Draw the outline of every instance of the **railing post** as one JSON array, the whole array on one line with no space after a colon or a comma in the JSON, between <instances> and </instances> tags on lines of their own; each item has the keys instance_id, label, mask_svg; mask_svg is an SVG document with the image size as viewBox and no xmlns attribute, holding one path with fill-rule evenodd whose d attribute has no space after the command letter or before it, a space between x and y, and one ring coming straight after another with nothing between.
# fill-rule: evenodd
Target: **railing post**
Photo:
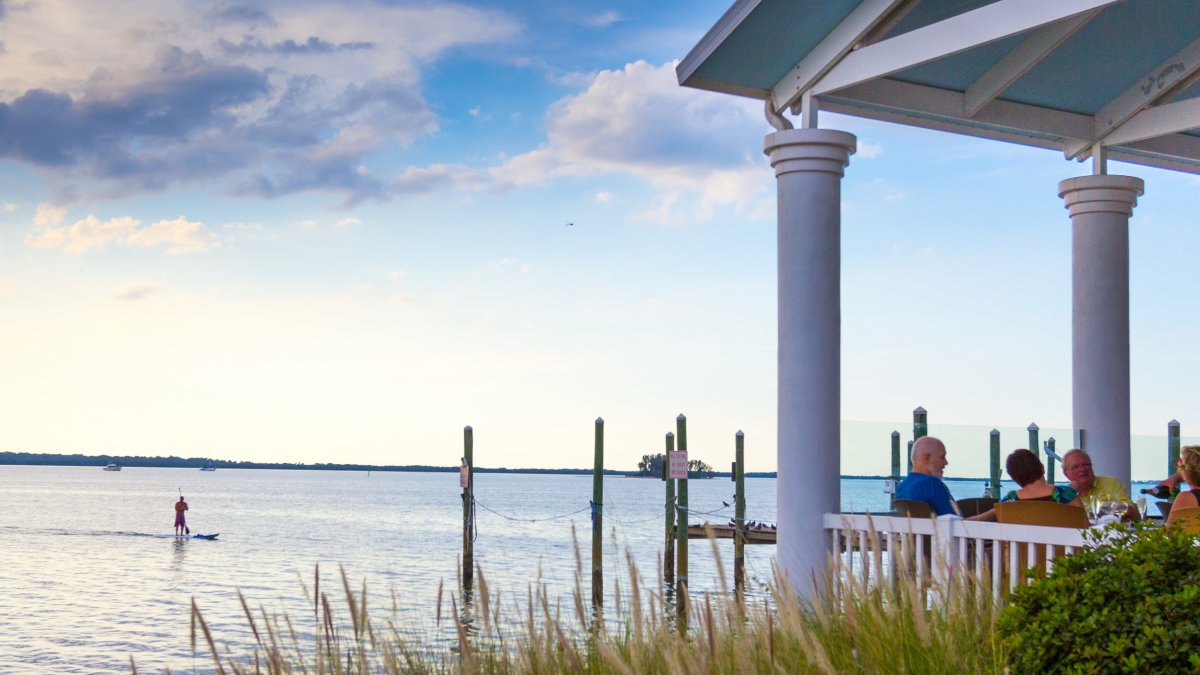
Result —
<instances>
[{"instance_id":1,"label":"railing post","mask_svg":"<svg viewBox=\"0 0 1200 675\"><path fill-rule=\"evenodd\" d=\"M953 515L944 515L933 519L934 529L932 552L934 570L932 570L935 579L944 587L950 581L958 562L958 553L954 538L958 525L963 519Z\"/></svg>"}]
</instances>

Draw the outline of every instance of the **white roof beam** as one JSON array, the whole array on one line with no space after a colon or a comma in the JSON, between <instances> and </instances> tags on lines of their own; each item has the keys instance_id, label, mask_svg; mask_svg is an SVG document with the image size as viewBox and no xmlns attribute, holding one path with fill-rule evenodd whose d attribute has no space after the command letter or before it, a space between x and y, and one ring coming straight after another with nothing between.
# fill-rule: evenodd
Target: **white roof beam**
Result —
<instances>
[{"instance_id":1,"label":"white roof beam","mask_svg":"<svg viewBox=\"0 0 1200 675\"><path fill-rule=\"evenodd\" d=\"M1032 32L1025 40L967 88L965 92L964 116L971 117L991 101L1000 95L1019 78L1029 71L1101 11L1093 10L1043 27Z\"/></svg>"},{"instance_id":2,"label":"white roof beam","mask_svg":"<svg viewBox=\"0 0 1200 675\"><path fill-rule=\"evenodd\" d=\"M1095 116L1095 130L1093 136L1081 142L1065 145L1064 151L1068 158L1077 158L1088 151L1093 145L1104 142L1105 138L1140 112L1173 95L1182 87L1193 81L1200 70L1200 38L1196 38L1180 51L1142 77L1132 86L1100 110Z\"/></svg>"},{"instance_id":3,"label":"white roof beam","mask_svg":"<svg viewBox=\"0 0 1200 675\"><path fill-rule=\"evenodd\" d=\"M1103 139L1102 145L1106 146L1130 143L1200 128L1200 98L1192 98L1186 100L1146 109L1135 115Z\"/></svg>"},{"instance_id":4,"label":"white roof beam","mask_svg":"<svg viewBox=\"0 0 1200 675\"><path fill-rule=\"evenodd\" d=\"M1056 0L1050 3L1043 0L1000 0L985 6L848 53L812 87L814 93L820 95L877 78L988 43L1114 4L1121 0Z\"/></svg>"},{"instance_id":5,"label":"white roof beam","mask_svg":"<svg viewBox=\"0 0 1200 675\"><path fill-rule=\"evenodd\" d=\"M858 6L771 89L777 112L781 112L794 103L820 78L861 41L898 6L907 0L866 0Z\"/></svg>"}]
</instances>

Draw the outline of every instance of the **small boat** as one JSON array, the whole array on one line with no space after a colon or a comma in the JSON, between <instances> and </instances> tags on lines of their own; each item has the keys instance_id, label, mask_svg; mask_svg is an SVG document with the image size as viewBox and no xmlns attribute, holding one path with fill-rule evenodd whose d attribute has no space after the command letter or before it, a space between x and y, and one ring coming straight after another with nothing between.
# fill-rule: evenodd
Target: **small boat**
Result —
<instances>
[{"instance_id":1,"label":"small boat","mask_svg":"<svg viewBox=\"0 0 1200 675\"><path fill-rule=\"evenodd\" d=\"M215 471L216 469L212 462L206 462L200 469L200 471Z\"/></svg>"},{"instance_id":2,"label":"small boat","mask_svg":"<svg viewBox=\"0 0 1200 675\"><path fill-rule=\"evenodd\" d=\"M121 466L115 463L114 461L110 460L103 468L104 471L121 471Z\"/></svg>"},{"instance_id":3,"label":"small boat","mask_svg":"<svg viewBox=\"0 0 1200 675\"><path fill-rule=\"evenodd\" d=\"M711 536L715 538L734 538L735 530L734 525L724 524L715 524L707 522L699 525L691 523L688 527L689 537L704 537ZM745 540L747 544L776 544L776 526L771 526L756 523L745 526Z\"/></svg>"}]
</instances>

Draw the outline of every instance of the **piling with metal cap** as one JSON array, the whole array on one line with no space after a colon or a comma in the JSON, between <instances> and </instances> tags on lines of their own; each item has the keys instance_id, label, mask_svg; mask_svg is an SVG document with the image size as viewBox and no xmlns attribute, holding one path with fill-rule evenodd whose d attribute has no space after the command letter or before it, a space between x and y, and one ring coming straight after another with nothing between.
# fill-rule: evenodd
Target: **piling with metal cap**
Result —
<instances>
[{"instance_id":1,"label":"piling with metal cap","mask_svg":"<svg viewBox=\"0 0 1200 675\"><path fill-rule=\"evenodd\" d=\"M990 475L989 496L995 499L1000 499L1000 480L1001 476L1000 461L1000 433L996 428L990 431L990 462L991 468Z\"/></svg>"},{"instance_id":2,"label":"piling with metal cap","mask_svg":"<svg viewBox=\"0 0 1200 675\"><path fill-rule=\"evenodd\" d=\"M592 515L592 599L594 608L599 608L602 604L603 587L602 566L602 534L603 512L603 468L604 422L602 418L597 418L595 422L595 450L593 480Z\"/></svg>"},{"instance_id":3,"label":"piling with metal cap","mask_svg":"<svg viewBox=\"0 0 1200 675\"><path fill-rule=\"evenodd\" d=\"M735 590L740 600L744 589L745 567L744 551L745 547L745 502L744 459L744 434L740 429L735 436L735 463L734 467L735 491L735 543L734 572Z\"/></svg>"},{"instance_id":4,"label":"piling with metal cap","mask_svg":"<svg viewBox=\"0 0 1200 675\"><path fill-rule=\"evenodd\" d=\"M1180 454L1180 424L1177 420L1173 419L1168 424L1168 463L1166 475L1170 476L1178 470L1177 464Z\"/></svg>"},{"instance_id":5,"label":"piling with metal cap","mask_svg":"<svg viewBox=\"0 0 1200 675\"><path fill-rule=\"evenodd\" d=\"M674 433L669 431L666 435L665 448L665 454L661 463L662 477L666 484L665 507L665 538L664 567L664 582L668 585L673 585L675 572L675 553L676 519L675 506L676 496L675 481L670 476L670 458L674 448Z\"/></svg>"},{"instance_id":6,"label":"piling with metal cap","mask_svg":"<svg viewBox=\"0 0 1200 675\"><path fill-rule=\"evenodd\" d=\"M679 510L677 517L677 549L676 572L677 595L676 599L681 629L686 625L687 607L688 563L688 480L685 473L684 478L678 480L677 495ZM687 452L686 418L681 412L676 421L676 435L677 451Z\"/></svg>"},{"instance_id":7,"label":"piling with metal cap","mask_svg":"<svg viewBox=\"0 0 1200 675\"><path fill-rule=\"evenodd\" d=\"M1044 446L1047 451L1046 471L1047 475L1047 482L1052 485L1055 483L1055 470L1056 462L1055 455L1057 454L1055 450L1055 439L1051 437L1046 440Z\"/></svg>"},{"instance_id":8,"label":"piling with metal cap","mask_svg":"<svg viewBox=\"0 0 1200 675\"><path fill-rule=\"evenodd\" d=\"M462 577L464 588L470 589L473 579L473 546L475 525L474 520L473 471L473 429L469 425L464 428L464 460L466 467L466 484L463 488L462 498L463 502L463 560Z\"/></svg>"},{"instance_id":9,"label":"piling with metal cap","mask_svg":"<svg viewBox=\"0 0 1200 675\"><path fill-rule=\"evenodd\" d=\"M1029 443L1028 448L1035 456L1038 454L1039 442L1039 428L1035 423L1032 423L1027 427Z\"/></svg>"}]
</instances>

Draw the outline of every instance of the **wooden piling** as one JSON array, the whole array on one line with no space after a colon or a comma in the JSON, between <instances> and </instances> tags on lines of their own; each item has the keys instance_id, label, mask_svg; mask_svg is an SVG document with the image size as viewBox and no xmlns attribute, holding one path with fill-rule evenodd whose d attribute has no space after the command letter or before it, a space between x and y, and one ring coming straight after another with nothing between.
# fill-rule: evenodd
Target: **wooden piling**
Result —
<instances>
[{"instance_id":1,"label":"wooden piling","mask_svg":"<svg viewBox=\"0 0 1200 675\"><path fill-rule=\"evenodd\" d=\"M665 454L661 464L662 476L666 484L665 505L665 535L664 570L664 583L670 586L674 584L675 570L675 549L676 521L675 502L676 498L675 481L670 478L669 461L674 448L674 432L667 432L665 443Z\"/></svg>"},{"instance_id":2,"label":"wooden piling","mask_svg":"<svg viewBox=\"0 0 1200 675\"><path fill-rule=\"evenodd\" d=\"M745 504L744 463L744 434L740 429L735 435L735 463L734 467L735 497L734 576L736 594L740 602L743 596L745 573L745 560L744 556L745 546Z\"/></svg>"},{"instance_id":3,"label":"wooden piling","mask_svg":"<svg viewBox=\"0 0 1200 675\"><path fill-rule=\"evenodd\" d=\"M676 576L677 590L676 599L678 611L679 622L681 630L686 628L687 608L688 564L688 480L685 473L685 478L678 480L677 495L679 510L677 517L677 545ZM681 413L677 418L676 440L678 451L687 452L686 430L686 417Z\"/></svg>"},{"instance_id":4,"label":"wooden piling","mask_svg":"<svg viewBox=\"0 0 1200 675\"><path fill-rule=\"evenodd\" d=\"M1165 475L1173 475L1178 469L1177 464L1180 454L1180 424L1177 420L1173 419L1168 424L1168 466Z\"/></svg>"},{"instance_id":5,"label":"wooden piling","mask_svg":"<svg viewBox=\"0 0 1200 675\"><path fill-rule=\"evenodd\" d=\"M592 513L592 597L593 607L598 609L602 605L603 587L602 564L603 480L603 460L604 422L602 418L597 418L595 422L595 448L593 482Z\"/></svg>"},{"instance_id":6,"label":"wooden piling","mask_svg":"<svg viewBox=\"0 0 1200 675\"><path fill-rule=\"evenodd\" d=\"M891 468L892 490L890 494L890 501L893 505L895 500L895 490L898 486L901 479L900 472L901 463L900 454L900 435L898 431L893 431L891 435Z\"/></svg>"},{"instance_id":7,"label":"wooden piling","mask_svg":"<svg viewBox=\"0 0 1200 675\"><path fill-rule=\"evenodd\" d=\"M464 589L470 589L473 581L473 546L475 526L474 517L473 472L473 429L469 425L464 428L464 454L463 458L466 468L466 484L463 488L462 498L463 502L463 560L462 577Z\"/></svg>"},{"instance_id":8,"label":"wooden piling","mask_svg":"<svg viewBox=\"0 0 1200 675\"><path fill-rule=\"evenodd\" d=\"M1053 485L1055 482L1055 472L1056 460L1054 455L1056 454L1055 447L1055 438L1049 437L1044 443L1044 447L1046 451L1047 458L1046 465L1046 479L1049 484Z\"/></svg>"},{"instance_id":9,"label":"wooden piling","mask_svg":"<svg viewBox=\"0 0 1200 675\"><path fill-rule=\"evenodd\" d=\"M994 428L990 433L990 480L988 492L990 497L996 499L1000 499L1000 483L1001 477L1000 470L1000 432Z\"/></svg>"}]
</instances>

